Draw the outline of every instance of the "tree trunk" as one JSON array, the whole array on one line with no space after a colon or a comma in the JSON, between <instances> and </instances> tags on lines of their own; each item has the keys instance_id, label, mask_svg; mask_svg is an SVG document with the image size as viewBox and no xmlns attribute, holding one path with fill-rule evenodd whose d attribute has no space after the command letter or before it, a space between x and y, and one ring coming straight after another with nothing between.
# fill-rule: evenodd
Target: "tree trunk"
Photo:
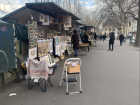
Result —
<instances>
[{"instance_id":1,"label":"tree trunk","mask_svg":"<svg viewBox=\"0 0 140 105\"><path fill-rule=\"evenodd\" d=\"M140 21L137 21L137 31L135 43L136 46L140 46L140 39L139 34L140 36L140 29L139 31L140 27Z\"/></svg>"},{"instance_id":2,"label":"tree trunk","mask_svg":"<svg viewBox=\"0 0 140 105\"><path fill-rule=\"evenodd\" d=\"M140 29L139 31L140 27L140 19L139 21L138 19L137 22L137 31L135 43L136 46L140 46L140 39L139 34L140 36ZM139 8L138 14L139 20L140 18L140 0L139 0L139 4L138 2Z\"/></svg>"}]
</instances>

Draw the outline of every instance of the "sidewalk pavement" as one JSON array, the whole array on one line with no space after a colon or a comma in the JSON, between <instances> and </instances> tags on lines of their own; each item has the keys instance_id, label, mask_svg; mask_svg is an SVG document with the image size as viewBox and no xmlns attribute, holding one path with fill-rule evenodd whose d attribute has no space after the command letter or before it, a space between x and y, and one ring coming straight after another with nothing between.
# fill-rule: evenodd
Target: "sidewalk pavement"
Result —
<instances>
[{"instance_id":1,"label":"sidewalk pavement","mask_svg":"<svg viewBox=\"0 0 140 105\"><path fill-rule=\"evenodd\" d=\"M67 95L65 93L66 87L64 82L63 82L61 87L60 88L58 87L61 77L64 61L59 62L60 66L58 67L58 71L56 71L55 77L52 77L51 80L53 84L53 87L48 87L46 91L46 93L43 93L37 85L32 89L28 91L28 83L27 81L23 81L20 83L11 83L0 88L0 105L139 105L139 51L136 50L136 48L132 48L127 45L120 46L119 41L115 41L114 47L114 51L108 51L108 41L102 42L103 41L98 41L97 43L97 47L94 47L92 51L88 52L87 56L78 56L83 60L81 69L82 73L82 85L83 93L79 94ZM79 91L79 80L76 87L75 85L74 87L74 83L70 83L69 86L69 91L71 92L75 91ZM15 93L18 95L14 96L9 96L10 93ZM72 75L72 77L74 76L76 75Z\"/></svg>"}]
</instances>

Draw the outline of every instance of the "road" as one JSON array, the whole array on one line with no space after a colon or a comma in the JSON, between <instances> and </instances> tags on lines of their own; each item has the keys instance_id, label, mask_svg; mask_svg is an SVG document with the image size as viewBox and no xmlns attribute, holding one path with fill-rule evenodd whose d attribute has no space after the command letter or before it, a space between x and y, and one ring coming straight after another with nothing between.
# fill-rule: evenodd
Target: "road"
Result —
<instances>
[{"instance_id":1,"label":"road","mask_svg":"<svg viewBox=\"0 0 140 105\"><path fill-rule=\"evenodd\" d=\"M83 93L79 94L67 95L65 93L66 87L64 81L59 89L58 86L59 82L60 82L64 61L60 61L59 64L60 64L59 68L54 77L51 78L52 84L53 82L53 87L48 86L46 93L43 93L37 85L33 89L29 90L28 89L28 83L27 81L23 81L20 83L11 83L0 88L0 104L3 105L139 105L139 51L135 48L133 48L127 45L119 46L119 41L115 41L114 50L115 51L108 51L108 41L102 42L103 41L98 41L97 43L97 47L93 47L93 51L87 53L89 54L85 56L78 56L83 60L81 69L82 73L82 85ZM73 86L73 82L69 84L69 90L70 92L75 91L79 91L79 82L78 80L77 86ZM14 96L9 96L10 93L15 93L18 95Z\"/></svg>"}]
</instances>

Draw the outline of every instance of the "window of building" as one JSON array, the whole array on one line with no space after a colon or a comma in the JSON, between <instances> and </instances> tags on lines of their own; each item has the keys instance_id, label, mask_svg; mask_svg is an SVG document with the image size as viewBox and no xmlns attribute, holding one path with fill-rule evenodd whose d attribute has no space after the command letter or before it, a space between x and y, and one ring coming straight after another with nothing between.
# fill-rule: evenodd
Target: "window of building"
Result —
<instances>
[{"instance_id":1,"label":"window of building","mask_svg":"<svg viewBox=\"0 0 140 105\"><path fill-rule=\"evenodd\" d=\"M106 27L105 30L106 31L107 31Z\"/></svg>"},{"instance_id":2,"label":"window of building","mask_svg":"<svg viewBox=\"0 0 140 105\"><path fill-rule=\"evenodd\" d=\"M114 30L115 32L115 27Z\"/></svg>"}]
</instances>

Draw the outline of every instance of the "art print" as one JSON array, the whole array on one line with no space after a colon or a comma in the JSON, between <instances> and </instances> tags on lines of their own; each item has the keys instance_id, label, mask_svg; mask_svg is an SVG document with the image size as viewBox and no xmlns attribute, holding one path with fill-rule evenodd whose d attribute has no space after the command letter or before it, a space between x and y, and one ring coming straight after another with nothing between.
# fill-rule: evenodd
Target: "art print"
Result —
<instances>
[{"instance_id":1,"label":"art print","mask_svg":"<svg viewBox=\"0 0 140 105\"><path fill-rule=\"evenodd\" d=\"M29 49L29 58L32 59L37 57L37 48L31 48L33 49Z\"/></svg>"},{"instance_id":2,"label":"art print","mask_svg":"<svg viewBox=\"0 0 140 105\"><path fill-rule=\"evenodd\" d=\"M43 25L49 25L49 16L47 15L44 16Z\"/></svg>"},{"instance_id":3,"label":"art print","mask_svg":"<svg viewBox=\"0 0 140 105\"><path fill-rule=\"evenodd\" d=\"M65 16L64 28L65 27L71 27L71 16Z\"/></svg>"},{"instance_id":4,"label":"art print","mask_svg":"<svg viewBox=\"0 0 140 105\"><path fill-rule=\"evenodd\" d=\"M40 22L43 22L44 20L44 14L40 14L39 19Z\"/></svg>"}]
</instances>

